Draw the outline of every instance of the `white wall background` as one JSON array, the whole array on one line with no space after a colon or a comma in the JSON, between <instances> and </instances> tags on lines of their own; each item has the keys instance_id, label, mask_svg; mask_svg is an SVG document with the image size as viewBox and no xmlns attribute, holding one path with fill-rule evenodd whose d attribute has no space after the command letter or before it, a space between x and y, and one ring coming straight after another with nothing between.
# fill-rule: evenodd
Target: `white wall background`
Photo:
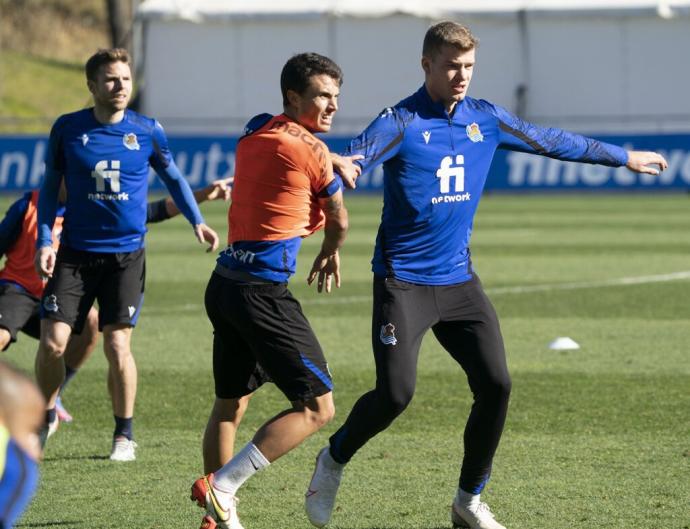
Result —
<instances>
[{"instance_id":1,"label":"white wall background","mask_svg":"<svg viewBox=\"0 0 690 529\"><path fill-rule=\"evenodd\" d=\"M447 17L467 23L480 39L477 67L469 95L490 100L537 122L589 133L690 132L690 17L685 10L670 19L660 17L654 10L554 11L479 13L435 17L398 14L383 16L354 16L308 12L280 16L213 13L191 21L170 11L166 16L144 10L140 13L139 76L143 84L141 112L157 117L171 133L238 134L249 117L262 112L279 113L282 107L278 76L284 63L295 52L314 51L330 56L344 69L345 81L333 132L343 134L357 133L384 107L395 103L418 88L424 80L420 65L421 45L425 31L432 22ZM524 100L518 105L517 91L520 86L526 87Z\"/></svg>"}]
</instances>

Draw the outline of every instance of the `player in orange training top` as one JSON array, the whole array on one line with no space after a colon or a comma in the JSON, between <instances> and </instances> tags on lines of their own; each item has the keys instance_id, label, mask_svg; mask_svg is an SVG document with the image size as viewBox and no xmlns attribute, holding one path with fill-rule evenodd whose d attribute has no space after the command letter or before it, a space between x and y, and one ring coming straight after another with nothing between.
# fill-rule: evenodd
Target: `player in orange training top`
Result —
<instances>
[{"instance_id":1,"label":"player in orange training top","mask_svg":"<svg viewBox=\"0 0 690 529\"><path fill-rule=\"evenodd\" d=\"M242 529L236 510L236 491L249 477L295 447L331 420L334 414L331 377L321 348L299 304L287 289L287 280L295 271L296 258L302 239L325 227L324 239L308 278L309 285L317 279L318 291L330 292L333 282L340 287L339 249L344 240L349 220L343 203L340 179L333 173L331 157L326 145L312 133L329 131L337 105L342 76L340 68L331 60L313 52L293 56L284 67L280 78L285 113L275 117L265 114L252 118L237 146L235 179L229 213L229 246L220 256L206 292L206 309L214 328L213 364L216 397L204 438L205 475L192 485L192 498L208 511L201 527ZM247 405L247 397L270 377L292 405L266 422L240 452L232 457L236 429Z\"/></svg>"}]
</instances>

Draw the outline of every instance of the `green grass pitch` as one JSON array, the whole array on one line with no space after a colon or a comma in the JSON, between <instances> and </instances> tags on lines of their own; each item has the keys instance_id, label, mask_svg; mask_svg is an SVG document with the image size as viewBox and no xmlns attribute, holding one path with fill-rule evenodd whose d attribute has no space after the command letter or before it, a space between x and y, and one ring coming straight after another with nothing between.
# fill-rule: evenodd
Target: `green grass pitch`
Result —
<instances>
[{"instance_id":1,"label":"green grass pitch","mask_svg":"<svg viewBox=\"0 0 690 529\"><path fill-rule=\"evenodd\" d=\"M485 196L477 218L473 243L473 262L500 315L514 384L507 425L484 497L499 520L511 529L633 528L689 529L690 523L690 280L666 275L690 270L690 201L686 195L601 195ZM106 388L106 364L99 350L67 389L65 400L76 421L62 427L48 443L39 492L18 527L38 529L145 528L197 528L203 513L189 501L189 487L201 470L200 441L213 396L210 357L211 332L201 300L215 257L203 252L183 219L149 227L146 301L132 344L140 375L135 427L139 449L136 463L108 462L113 423ZM348 466L332 523L333 529L449 529L449 506L457 484L463 427L472 400L464 375L429 333L421 348L416 399L392 427L371 441ZM300 255L299 270L291 284L322 343L335 380L336 420L240 489L239 513L246 529L298 529L309 527L302 502L316 453L347 414L356 398L375 383L370 347L370 259L380 212L380 197L349 197L351 232L342 254L343 287L327 297L306 286L305 278L322 235L306 240ZM268 385L253 398L238 440L243 446L260 423L286 406L283 396ZM3 357L30 371L36 342L24 335ZM225 236L225 204L204 204L207 221ZM569 336L582 345L577 352L553 352L546 345L557 336ZM11 198L3 196L0 205L4 212Z\"/></svg>"}]
</instances>

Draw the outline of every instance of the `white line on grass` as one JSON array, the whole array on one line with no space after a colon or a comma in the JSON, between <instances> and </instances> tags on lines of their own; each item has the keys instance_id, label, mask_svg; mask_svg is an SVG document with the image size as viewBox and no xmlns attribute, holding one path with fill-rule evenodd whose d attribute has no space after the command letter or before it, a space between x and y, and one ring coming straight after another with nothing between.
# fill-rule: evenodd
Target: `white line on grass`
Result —
<instances>
[{"instance_id":1,"label":"white line on grass","mask_svg":"<svg viewBox=\"0 0 690 529\"><path fill-rule=\"evenodd\" d=\"M597 281L527 285L520 286L487 288L484 290L491 295L517 294L564 290L574 290L604 287L623 286L656 283L690 279L690 270L664 274L615 278ZM301 305L320 305L343 304L367 302L371 300L371 296L351 296L337 297L332 294L317 298L300 300ZM199 304L187 304L146 310L146 314L160 314L182 312L189 312L203 310L203 306Z\"/></svg>"},{"instance_id":2,"label":"white line on grass","mask_svg":"<svg viewBox=\"0 0 690 529\"><path fill-rule=\"evenodd\" d=\"M621 286L655 283L690 279L690 271L682 271L673 273L654 275L617 278L586 282L548 284L490 288L486 289L487 293L494 295L507 294L515 294L559 290L572 290L602 287Z\"/></svg>"}]
</instances>

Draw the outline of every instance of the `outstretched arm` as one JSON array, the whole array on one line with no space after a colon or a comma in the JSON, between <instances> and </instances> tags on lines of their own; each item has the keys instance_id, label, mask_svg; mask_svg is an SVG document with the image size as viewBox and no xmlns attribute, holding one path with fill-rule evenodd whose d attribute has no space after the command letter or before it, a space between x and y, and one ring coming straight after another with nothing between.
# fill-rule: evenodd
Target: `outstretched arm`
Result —
<instances>
[{"instance_id":1,"label":"outstretched arm","mask_svg":"<svg viewBox=\"0 0 690 529\"><path fill-rule=\"evenodd\" d=\"M561 160L603 165L613 167L618 167L626 165L628 158L628 153L621 147L558 128L552 127L543 127L523 120L512 114L502 107L482 101L484 108L498 119L499 139L499 146L506 149L542 155Z\"/></svg>"},{"instance_id":2,"label":"outstretched arm","mask_svg":"<svg viewBox=\"0 0 690 529\"><path fill-rule=\"evenodd\" d=\"M326 217L326 222L324 232L324 238L320 252L315 259L307 280L309 286L317 279L317 289L320 294L324 288L328 294L331 290L332 280L335 279L335 285L338 289L341 283L340 276L339 250L345 239L348 228L348 214L343 202L342 190L338 190L335 194L328 197L319 199L319 204Z\"/></svg>"},{"instance_id":3,"label":"outstretched arm","mask_svg":"<svg viewBox=\"0 0 690 529\"><path fill-rule=\"evenodd\" d=\"M361 160L365 157L360 154L348 156L342 156L331 152L331 160L334 170L341 176L345 186L351 189L356 189L356 180L361 174L362 170L359 164L353 163L357 160Z\"/></svg>"},{"instance_id":4,"label":"outstretched arm","mask_svg":"<svg viewBox=\"0 0 690 529\"><path fill-rule=\"evenodd\" d=\"M216 180L204 188L194 191L193 194L194 198L198 204L206 201L215 200L229 200L230 196L232 177L231 178ZM177 216L180 212L172 198L167 197L159 200L149 202L147 206L147 223L157 223L168 219Z\"/></svg>"},{"instance_id":5,"label":"outstretched arm","mask_svg":"<svg viewBox=\"0 0 690 529\"><path fill-rule=\"evenodd\" d=\"M659 153L648 151L628 151L618 146L555 128L544 128L522 120L496 105L488 107L499 119L501 146L515 150L540 154L559 159L599 164L616 167L623 166L635 172L656 175L668 167L667 161Z\"/></svg>"},{"instance_id":6,"label":"outstretched arm","mask_svg":"<svg viewBox=\"0 0 690 529\"><path fill-rule=\"evenodd\" d=\"M628 151L628 160L625 166L629 169L636 172L657 175L668 167L668 164L664 157L655 152L647 151ZM658 170L656 167L649 167L654 165L658 166Z\"/></svg>"},{"instance_id":7,"label":"outstretched arm","mask_svg":"<svg viewBox=\"0 0 690 529\"><path fill-rule=\"evenodd\" d=\"M217 180L205 187L192 192L197 203L200 204L205 201L220 200L228 201L230 197L231 187L233 179L231 176L230 178ZM169 218L177 215L181 212L177 207L172 199L168 197L165 202L166 211Z\"/></svg>"},{"instance_id":8,"label":"outstretched arm","mask_svg":"<svg viewBox=\"0 0 690 529\"><path fill-rule=\"evenodd\" d=\"M368 125L366 129L349 143L347 150L349 161L360 168L360 173L364 173L394 157L399 152L406 128L414 116L405 110L395 107L385 109Z\"/></svg>"}]
</instances>

